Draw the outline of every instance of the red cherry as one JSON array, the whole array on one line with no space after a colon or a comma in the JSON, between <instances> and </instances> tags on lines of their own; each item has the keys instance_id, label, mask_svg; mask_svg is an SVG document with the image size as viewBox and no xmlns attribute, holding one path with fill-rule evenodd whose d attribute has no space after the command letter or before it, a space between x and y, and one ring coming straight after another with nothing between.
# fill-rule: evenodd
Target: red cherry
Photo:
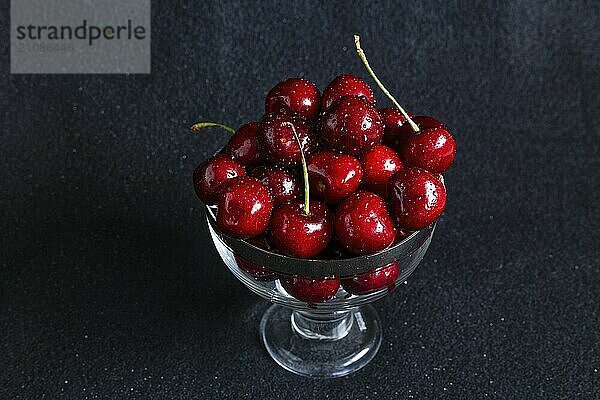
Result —
<instances>
[{"instance_id":1,"label":"red cherry","mask_svg":"<svg viewBox=\"0 0 600 400\"><path fill-rule=\"evenodd\" d=\"M416 124L422 129L442 128L446 128L446 126L441 122L435 118L430 116L421 115L412 117L414 116L411 115L411 117Z\"/></svg>"},{"instance_id":2,"label":"red cherry","mask_svg":"<svg viewBox=\"0 0 600 400\"><path fill-rule=\"evenodd\" d=\"M397 153L389 147L382 145L377 145L375 148L361 157L364 172L363 179L363 184L364 188L385 197L387 193L387 182L392 174L398 170L402 169L403 165L401 160Z\"/></svg>"},{"instance_id":3,"label":"red cherry","mask_svg":"<svg viewBox=\"0 0 600 400\"><path fill-rule=\"evenodd\" d=\"M399 275L399 267L397 263L394 262L387 265L369 272L357 275L350 278L346 278L341 281L344 288L349 293L357 295L366 294L373 292L385 287L390 291L395 288L395 282Z\"/></svg>"},{"instance_id":4,"label":"red cherry","mask_svg":"<svg viewBox=\"0 0 600 400\"><path fill-rule=\"evenodd\" d=\"M304 198L302 202L295 202L283 204L276 208L271 219L270 236L274 245L285 254L300 258L308 258L316 255L325 249L332 236L332 218L326 205L317 201L311 201L308 180L308 173L305 155L302 149L300 149L301 161L304 185ZM297 143L302 143L297 130L291 122L283 123L290 128Z\"/></svg>"},{"instance_id":5,"label":"red cherry","mask_svg":"<svg viewBox=\"0 0 600 400\"><path fill-rule=\"evenodd\" d=\"M360 255L374 253L386 248L394 242L396 231L393 221L387 210L385 201L379 196L371 192L359 191L347 197L338 207L335 215L334 224L335 233L341 242L349 251Z\"/></svg>"},{"instance_id":6,"label":"red cherry","mask_svg":"<svg viewBox=\"0 0 600 400\"><path fill-rule=\"evenodd\" d=\"M217 225L222 232L227 235L234 238L247 238L260 235L265 231L268 225L273 205L273 200L268 190L260 181L255 178L246 176L242 176L231 179L221 188L219 202L218 202Z\"/></svg>"},{"instance_id":7,"label":"red cherry","mask_svg":"<svg viewBox=\"0 0 600 400\"><path fill-rule=\"evenodd\" d=\"M222 185L228 180L240 176L246 175L245 169L238 161L233 160L229 155L219 154L210 158L201 164L194 170L193 177L194 188L199 199L208 205L213 205L217 203L219 197L218 193Z\"/></svg>"},{"instance_id":8,"label":"red cherry","mask_svg":"<svg viewBox=\"0 0 600 400\"><path fill-rule=\"evenodd\" d=\"M404 144L409 137L413 136L415 132L408 122L402 125L397 127L390 131L385 141L388 146L400 153ZM409 116L422 132L422 130L437 128L445 128L444 124L432 117L428 116L414 116L409 113Z\"/></svg>"},{"instance_id":9,"label":"red cherry","mask_svg":"<svg viewBox=\"0 0 600 400\"><path fill-rule=\"evenodd\" d=\"M445 207L446 201L446 192L444 186L437 176L423 169L414 167L406 167L391 176L388 182L388 193L392 211L395 220L400 228L414 231L422 229L428 226L436 220L442 213Z\"/></svg>"},{"instance_id":10,"label":"red cherry","mask_svg":"<svg viewBox=\"0 0 600 400\"><path fill-rule=\"evenodd\" d=\"M293 257L302 258L309 258L315 256L324 250L327 246L333 235L332 220L332 215L325 204L317 201L310 201L310 213L306 214L304 208L304 202L295 202L283 204L275 208L272 215L270 227L270 238L272 242L282 253Z\"/></svg>"},{"instance_id":11,"label":"red cherry","mask_svg":"<svg viewBox=\"0 0 600 400\"><path fill-rule=\"evenodd\" d=\"M454 138L445 128L440 127L436 128L424 129L417 133L413 133L407 137L401 147L401 155L406 164L411 166L423 168L431 172L440 174L447 170L453 162L456 152L456 144Z\"/></svg>"},{"instance_id":12,"label":"red cherry","mask_svg":"<svg viewBox=\"0 0 600 400\"><path fill-rule=\"evenodd\" d=\"M263 119L259 133L259 138L264 154L267 159L275 164L285 166L299 164L301 159L300 152L300 148L294 137L293 131L288 124L294 124L301 143L305 156L310 155L314 150L316 143L311 125L305 120L298 117L279 114L268 114Z\"/></svg>"},{"instance_id":13,"label":"red cherry","mask_svg":"<svg viewBox=\"0 0 600 400\"><path fill-rule=\"evenodd\" d=\"M263 266L249 261L237 255L234 256L239 268L251 275L253 277L259 280L270 280L275 278L275 273L269 269Z\"/></svg>"},{"instance_id":14,"label":"red cherry","mask_svg":"<svg viewBox=\"0 0 600 400\"><path fill-rule=\"evenodd\" d=\"M300 197L301 193L300 188L300 183L297 177L290 171L286 169L278 167L272 167L260 166L254 169L250 175L259 179L269 190L273 198L274 205L278 205L289 202Z\"/></svg>"},{"instance_id":15,"label":"red cherry","mask_svg":"<svg viewBox=\"0 0 600 400\"><path fill-rule=\"evenodd\" d=\"M345 74L339 76L332 80L323 93L322 100L322 109L326 110L337 100L345 96L356 96L365 98L369 103L374 104L375 100L372 90L366 82L356 76Z\"/></svg>"},{"instance_id":16,"label":"red cherry","mask_svg":"<svg viewBox=\"0 0 600 400\"><path fill-rule=\"evenodd\" d=\"M325 143L329 145L332 149L347 153L354 155L360 155L373 149L377 144L381 143L383 132L383 124L379 114L375 108L365 99L354 96L347 96L340 99L330 107L322 117L320 124L320 133Z\"/></svg>"},{"instance_id":17,"label":"red cherry","mask_svg":"<svg viewBox=\"0 0 600 400\"><path fill-rule=\"evenodd\" d=\"M325 202L335 205L348 195L354 192L359 186L361 182L363 174L360 162L356 158L346 154L342 154L327 150L316 153L307 160L308 175L311 191Z\"/></svg>"},{"instance_id":18,"label":"red cherry","mask_svg":"<svg viewBox=\"0 0 600 400\"><path fill-rule=\"evenodd\" d=\"M315 84L307 80L300 78L291 78L279 83L270 90L266 98L265 105L265 109L266 113L282 113L296 114L308 119L314 119L318 116L320 108L320 93Z\"/></svg>"},{"instance_id":19,"label":"red cherry","mask_svg":"<svg viewBox=\"0 0 600 400\"><path fill-rule=\"evenodd\" d=\"M408 134L413 131L407 123L407 121L403 114L396 108L384 108L378 110L384 124L384 133L382 141L384 145L393 148L398 148L399 142L403 140L403 137L407 136L407 132L399 129L407 125L411 131ZM413 118L413 113L408 113L409 117Z\"/></svg>"},{"instance_id":20,"label":"red cherry","mask_svg":"<svg viewBox=\"0 0 600 400\"><path fill-rule=\"evenodd\" d=\"M379 108L378 111L381 117L385 127L385 134L387 134L388 130L392 130L399 127L403 126L407 120L400 111L396 108ZM408 114L411 118L414 116L412 113L408 112Z\"/></svg>"},{"instance_id":21,"label":"red cherry","mask_svg":"<svg viewBox=\"0 0 600 400\"><path fill-rule=\"evenodd\" d=\"M316 278L293 276L281 276L279 279L282 286L290 295L301 301L312 303L324 302L333 298L339 289L340 285L340 279L333 276L322 278Z\"/></svg>"},{"instance_id":22,"label":"red cherry","mask_svg":"<svg viewBox=\"0 0 600 400\"><path fill-rule=\"evenodd\" d=\"M257 134L260 127L260 124L256 122L248 123L239 128L229 140L225 148L225 152L243 165L257 165L261 160L261 156Z\"/></svg>"}]
</instances>

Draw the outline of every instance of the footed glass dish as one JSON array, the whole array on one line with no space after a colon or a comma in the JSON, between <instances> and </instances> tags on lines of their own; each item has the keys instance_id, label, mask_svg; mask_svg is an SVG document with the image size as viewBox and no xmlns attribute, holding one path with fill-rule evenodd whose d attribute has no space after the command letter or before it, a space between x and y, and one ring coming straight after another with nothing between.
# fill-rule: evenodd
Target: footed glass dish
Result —
<instances>
[{"instance_id":1,"label":"footed glass dish","mask_svg":"<svg viewBox=\"0 0 600 400\"><path fill-rule=\"evenodd\" d=\"M277 254L250 242L231 238L221 233L215 222L215 207L207 207L206 214L211 237L222 259L233 274L253 292L274 304L265 312L260 323L260 336L270 356L284 369L303 376L326 378L345 376L363 367L371 361L379 349L382 339L381 322L375 310L368 304L383 297L408 278L423 258L434 233L435 223L424 229L412 233L385 250L374 254L339 260L299 259ZM313 302L297 299L285 289L296 277L309 282L318 281L333 289L330 300ZM374 288L373 282L381 283Z\"/></svg>"}]
</instances>

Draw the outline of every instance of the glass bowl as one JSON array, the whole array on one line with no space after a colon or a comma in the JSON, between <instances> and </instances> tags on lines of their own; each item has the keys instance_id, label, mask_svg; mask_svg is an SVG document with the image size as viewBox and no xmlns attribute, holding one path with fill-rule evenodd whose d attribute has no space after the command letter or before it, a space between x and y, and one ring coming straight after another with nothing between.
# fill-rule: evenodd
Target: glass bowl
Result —
<instances>
[{"instance_id":1,"label":"glass bowl","mask_svg":"<svg viewBox=\"0 0 600 400\"><path fill-rule=\"evenodd\" d=\"M216 224L215 207L206 207L206 214L210 233L218 253L232 273L253 292L274 304L263 315L260 325L260 336L270 356L283 368L299 375L326 378L345 376L361 368L372 360L379 348L382 338L381 322L375 310L368 304L383 297L408 278L421 261L431 241L435 224L409 235L385 250L374 254L339 260L299 259L278 254L243 240L234 239L221 233ZM342 282L334 296L327 301L315 302L297 299L284 288L288 282L298 277L306 281L316 280L331 284L335 291L337 281ZM382 274L390 268L394 269L392 275L386 273L387 281L378 288L366 288L365 284L374 272Z\"/></svg>"}]
</instances>

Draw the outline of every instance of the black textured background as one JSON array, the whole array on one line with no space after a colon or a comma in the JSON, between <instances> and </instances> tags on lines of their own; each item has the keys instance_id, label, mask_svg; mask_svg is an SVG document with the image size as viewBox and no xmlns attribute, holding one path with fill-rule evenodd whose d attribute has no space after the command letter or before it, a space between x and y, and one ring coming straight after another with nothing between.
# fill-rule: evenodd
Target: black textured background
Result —
<instances>
[{"instance_id":1,"label":"black textured background","mask_svg":"<svg viewBox=\"0 0 600 400\"><path fill-rule=\"evenodd\" d=\"M10 75L7 51L2 54L0 178L0 399L104 398L176 399L441 398L600 398L599 142L599 6L597 1L511 1L497 2L268 2L153 2L151 75ZM409 110L434 115L448 124L458 141L457 163L446 175L450 200L427 256L407 286L375 305L385 322L384 344L373 362L354 376L318 382L286 373L271 361L257 338L258 319L268 304L253 295L227 271L210 243L200 207L189 184L193 168L226 141L227 135L215 130L194 138L186 133L188 125L203 118L238 125L261 117L263 97L272 85L289 76L304 76L323 86L343 71L367 77L353 49L352 33L359 33L376 72ZM1 5L0 24L7 49L8 4Z\"/></svg>"}]
</instances>

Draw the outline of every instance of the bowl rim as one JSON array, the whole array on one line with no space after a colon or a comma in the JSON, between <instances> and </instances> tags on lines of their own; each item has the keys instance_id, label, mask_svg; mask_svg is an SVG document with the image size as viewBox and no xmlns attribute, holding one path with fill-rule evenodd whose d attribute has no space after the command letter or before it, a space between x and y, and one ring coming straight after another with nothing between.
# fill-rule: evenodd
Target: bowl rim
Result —
<instances>
[{"instance_id":1,"label":"bowl rim","mask_svg":"<svg viewBox=\"0 0 600 400\"><path fill-rule=\"evenodd\" d=\"M425 228L413 232L407 237L385 249L371 254L336 260L310 259L302 259L275 253L257 246L245 240L232 238L222 233L216 224L215 206L205 205L206 218L210 226L225 245L231 249L234 255L248 261L265 267L277 273L288 275L319 277L335 276L340 277L357 275L401 260L410 256L422 246L434 233L437 221Z\"/></svg>"}]
</instances>

